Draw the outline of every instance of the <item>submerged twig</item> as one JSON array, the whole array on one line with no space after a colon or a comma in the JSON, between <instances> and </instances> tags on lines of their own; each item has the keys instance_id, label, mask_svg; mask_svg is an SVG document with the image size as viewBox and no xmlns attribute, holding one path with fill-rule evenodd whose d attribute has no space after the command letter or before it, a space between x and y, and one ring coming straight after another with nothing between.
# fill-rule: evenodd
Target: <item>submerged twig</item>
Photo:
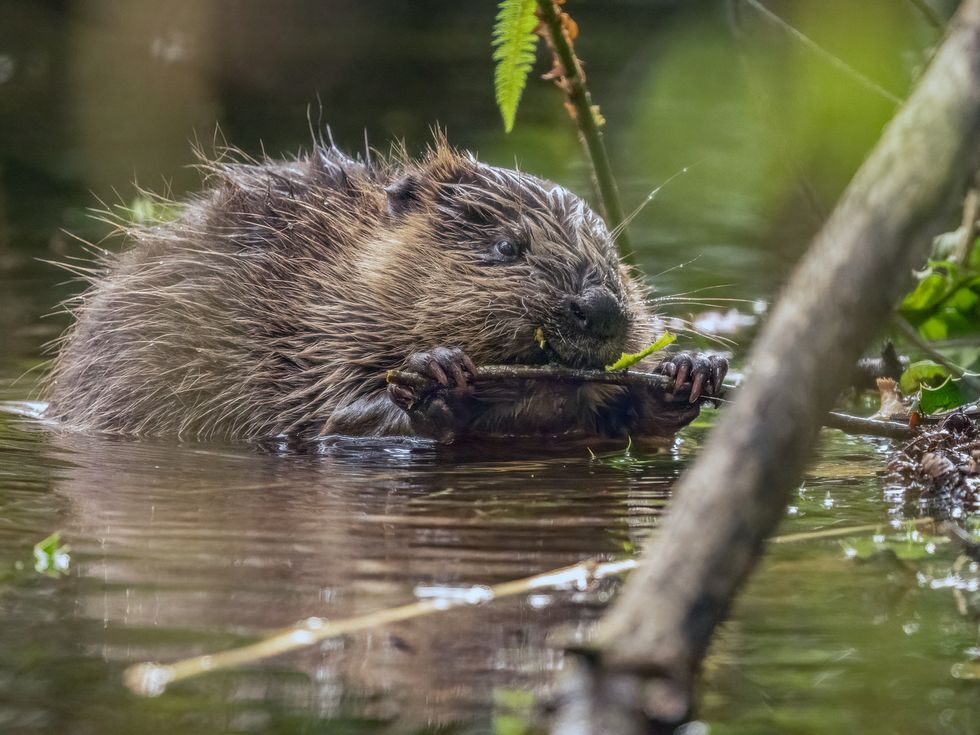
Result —
<instances>
[{"instance_id":1,"label":"submerged twig","mask_svg":"<svg viewBox=\"0 0 980 735\"><path fill-rule=\"evenodd\" d=\"M589 560L536 575L491 586L477 585L469 587L459 596L431 598L354 617L332 620L316 617L310 617L255 643L210 655L203 655L181 660L172 664L142 663L131 666L124 672L124 681L130 690L141 696L157 696L163 693L168 685L206 673L244 665L306 647L326 639L432 614L458 607L478 604L535 590L569 587L583 588L595 581L633 569L637 562L631 559L603 562Z\"/></svg>"},{"instance_id":2,"label":"submerged twig","mask_svg":"<svg viewBox=\"0 0 980 735\"><path fill-rule=\"evenodd\" d=\"M138 663L127 668L123 675L126 686L137 695L151 697L163 694L168 685L209 673L250 664L313 645L327 639L426 616L459 607L476 605L541 589L584 588L598 580L632 571L637 565L638 559L623 559L604 562L590 559L568 566L546 571L539 574L490 586L476 585L463 588L460 595L428 598L392 608L383 609L358 616L333 620L317 617L307 618L251 644L217 653L192 657L169 664L150 662ZM790 543L839 537L879 531L882 524L863 525L789 534L772 538L770 543ZM936 523L931 517L907 522L916 527Z\"/></svg>"},{"instance_id":3,"label":"submerged twig","mask_svg":"<svg viewBox=\"0 0 980 735\"><path fill-rule=\"evenodd\" d=\"M974 540L970 534L963 528L952 521L948 521L943 524L942 529L948 538L960 549L961 553L976 562L980 562L980 543Z\"/></svg>"}]
</instances>

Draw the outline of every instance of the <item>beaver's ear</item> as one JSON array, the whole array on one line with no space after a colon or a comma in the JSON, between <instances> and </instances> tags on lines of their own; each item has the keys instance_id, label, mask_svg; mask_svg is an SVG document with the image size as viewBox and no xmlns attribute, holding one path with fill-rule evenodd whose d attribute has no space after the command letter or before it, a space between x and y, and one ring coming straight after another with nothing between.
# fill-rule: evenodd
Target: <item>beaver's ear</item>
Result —
<instances>
[{"instance_id":1,"label":"beaver's ear","mask_svg":"<svg viewBox=\"0 0 980 735\"><path fill-rule=\"evenodd\" d=\"M413 174L409 174L385 188L388 201L388 208L390 216L400 216L420 207L423 202L422 180Z\"/></svg>"}]
</instances>

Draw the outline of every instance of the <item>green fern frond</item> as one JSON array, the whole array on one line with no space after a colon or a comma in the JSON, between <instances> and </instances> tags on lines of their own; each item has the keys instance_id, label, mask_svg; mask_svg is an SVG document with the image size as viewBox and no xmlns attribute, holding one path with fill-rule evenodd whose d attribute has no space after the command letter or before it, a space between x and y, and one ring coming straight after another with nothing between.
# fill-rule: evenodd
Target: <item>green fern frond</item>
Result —
<instances>
[{"instance_id":1,"label":"green fern frond","mask_svg":"<svg viewBox=\"0 0 980 735\"><path fill-rule=\"evenodd\" d=\"M537 39L534 30L538 22L535 14L536 0L501 0L492 36L493 59L496 63L495 74L495 97L503 118L505 129L508 133L513 129L517 108L529 73L534 61Z\"/></svg>"}]
</instances>

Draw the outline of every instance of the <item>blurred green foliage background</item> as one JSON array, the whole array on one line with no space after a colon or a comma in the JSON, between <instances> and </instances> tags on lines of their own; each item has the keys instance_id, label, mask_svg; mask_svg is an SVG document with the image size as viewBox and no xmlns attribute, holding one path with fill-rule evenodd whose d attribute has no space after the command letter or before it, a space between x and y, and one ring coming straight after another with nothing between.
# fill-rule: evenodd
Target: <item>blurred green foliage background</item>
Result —
<instances>
[{"instance_id":1,"label":"blurred green foliage background","mask_svg":"<svg viewBox=\"0 0 980 735\"><path fill-rule=\"evenodd\" d=\"M133 203L134 184L180 196L200 185L190 143L214 141L217 128L228 142L251 153L290 154L310 144L310 126L329 125L338 144L353 151L403 138L411 150L424 146L435 123L446 127L452 141L494 164L519 166L590 195L589 173L557 90L537 77L549 67L542 47L512 134L504 134L493 96L490 34L496 7L490 2L345 0L280 2L175 0L166 4L109 0L38 2L0 0L0 267L10 273L32 256L59 258L80 252L61 230L96 239L107 227L85 215L99 201ZM628 211L640 203L647 192L684 167L691 170L667 186L633 225L638 261L664 291L727 283L738 296L767 299L804 246L926 62L941 33L912 0L769 0L765 6L823 48L818 52L744 0L574 0L567 6L582 30L576 45L605 118L607 141ZM951 12L954 2L930 0L929 5L942 20ZM854 69L846 73L829 53ZM693 259L686 268L658 274Z\"/></svg>"}]
</instances>

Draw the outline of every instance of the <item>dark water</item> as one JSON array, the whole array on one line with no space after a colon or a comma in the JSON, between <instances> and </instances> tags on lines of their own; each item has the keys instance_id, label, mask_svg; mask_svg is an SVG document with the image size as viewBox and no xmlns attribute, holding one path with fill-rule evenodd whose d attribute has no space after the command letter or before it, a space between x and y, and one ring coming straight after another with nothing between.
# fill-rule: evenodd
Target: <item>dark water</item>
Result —
<instances>
[{"instance_id":1,"label":"dark water","mask_svg":"<svg viewBox=\"0 0 980 735\"><path fill-rule=\"evenodd\" d=\"M527 449L450 451L419 444L346 442L303 455L266 448L123 441L67 434L0 412L0 733L197 733L520 732L561 665L560 644L586 635L619 583L523 594L354 635L271 660L177 684L155 699L136 698L121 683L127 665L221 651L310 616L338 619L545 571L587 558L633 555L665 511L677 476L692 459L713 417L708 411L669 455L594 457L578 449L535 455ZM588 177L555 91L532 79L514 135L502 135L490 91L487 41L492 5L353 3L174 3L48 3L0 3L0 401L33 398L43 346L67 324L55 305L79 287L39 259L64 259L82 252L61 228L95 239L106 231L84 213L99 197L133 203L132 174L154 189L164 176L178 193L196 185L187 140L209 139L217 121L228 139L252 152L294 150L308 141L307 106L317 98L340 144L357 148L367 127L375 144L402 135L417 149L435 120L447 125L452 139L498 164L514 163L587 193ZM691 166L643 212L634 228L638 260L667 294L723 284L719 296L767 301L895 106L794 44L778 29L749 14L735 34L724 3L616 3L575 8L584 33L579 44L607 120L608 141L629 208L675 171ZM876 523L881 531L773 546L708 659L700 716L713 733L980 733L980 691L958 666L980 655L976 568L953 569L956 554L939 539L908 532L901 522L909 512L878 476L890 446L828 431L779 533ZM909 2L772 2L772 6L884 88L903 96L935 35ZM71 549L68 572L50 577L33 570L32 546L56 529ZM682 319L708 307L673 307Z\"/></svg>"}]
</instances>

